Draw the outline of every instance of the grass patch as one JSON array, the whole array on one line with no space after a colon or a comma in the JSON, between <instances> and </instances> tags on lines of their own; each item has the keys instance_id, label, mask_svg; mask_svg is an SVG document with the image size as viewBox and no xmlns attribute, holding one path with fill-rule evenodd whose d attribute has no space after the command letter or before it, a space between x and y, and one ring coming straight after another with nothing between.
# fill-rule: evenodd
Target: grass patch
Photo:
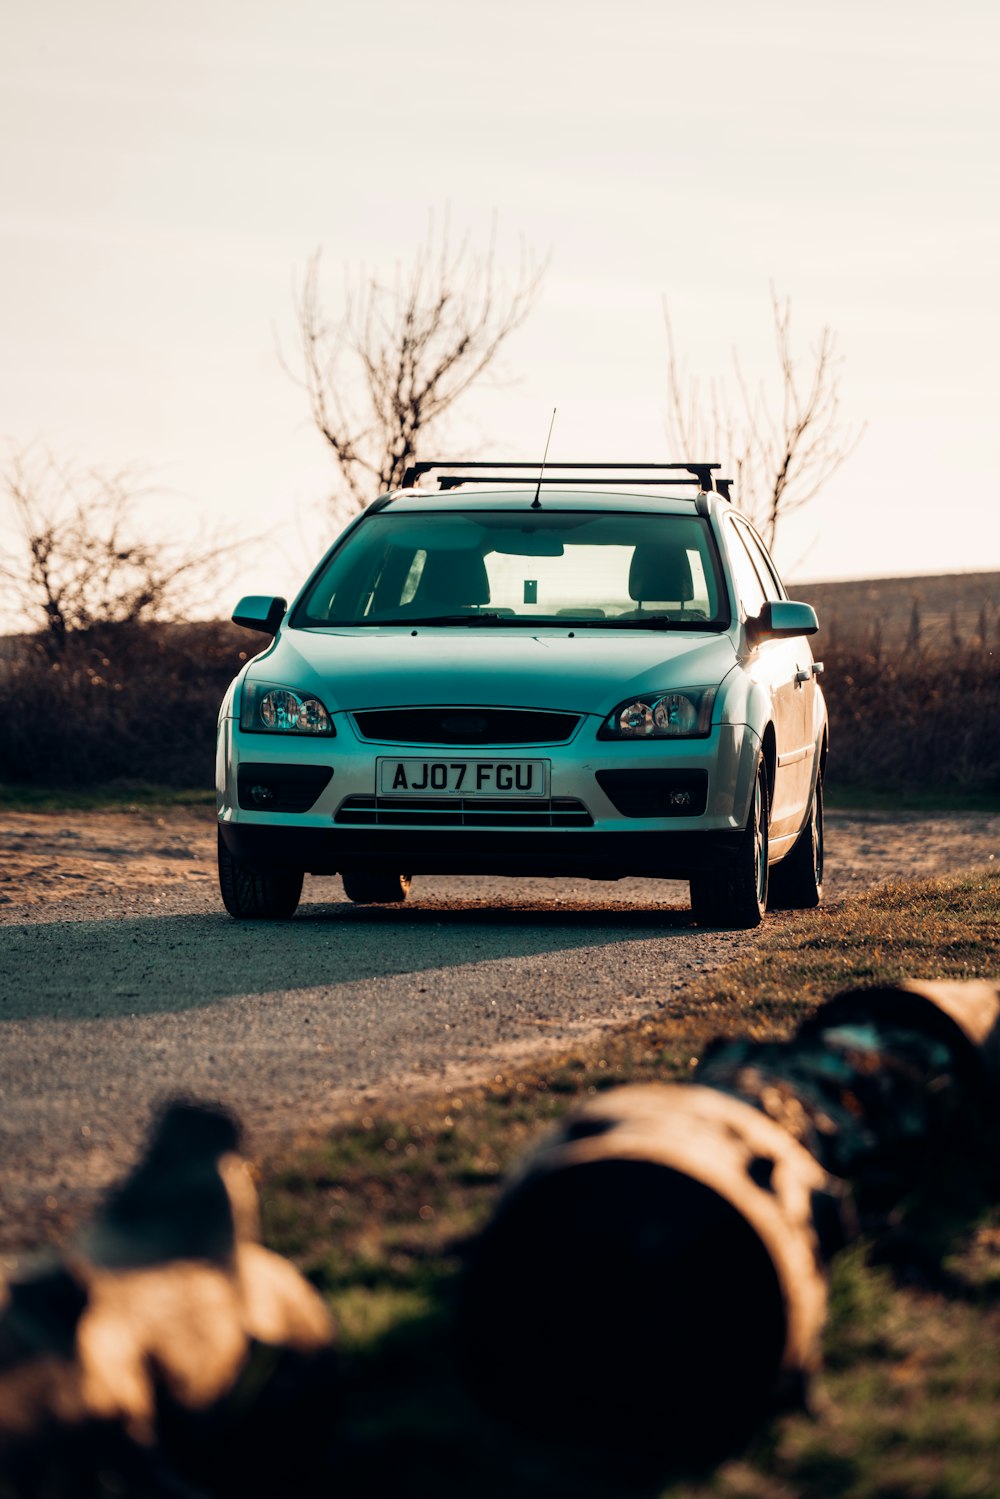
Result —
<instances>
[{"instance_id":1,"label":"grass patch","mask_svg":"<svg viewBox=\"0 0 1000 1499\"><path fill-rule=\"evenodd\" d=\"M448 1335L461 1243L487 1218L502 1174L565 1109L601 1089L625 1082L693 1078L704 1044L716 1035L786 1036L813 1005L841 988L914 976L964 979L1000 973L1000 871L882 888L829 911L774 918L753 951L648 1017L537 1066L499 1071L476 1088L415 1103L399 1115L360 1115L312 1147L269 1167L261 1186L267 1242L295 1258L327 1296L341 1325L348 1373L338 1429L338 1493L383 1493L427 1499L456 1491L494 1499L606 1499L623 1495L775 1499L804 1494L852 1499L926 1495L941 1499L1000 1494L996 1417L1000 1398L1000 1139L997 1132L961 1161L942 1162L902 1211L891 1240L856 1244L834 1263L825 1371L818 1384L816 1413L782 1416L745 1454L713 1473L649 1476L582 1454L539 1445L500 1426L469 1402L452 1365ZM560 1367L559 1349L524 1349L525 1359L546 1358L556 1380L605 1375ZM585 1315L602 1316L599 1287Z\"/></svg>"},{"instance_id":2,"label":"grass patch","mask_svg":"<svg viewBox=\"0 0 1000 1499\"><path fill-rule=\"evenodd\" d=\"M179 788L132 781L114 781L103 785L79 787L31 785L0 782L0 809L28 812L89 811L126 811L138 806L145 808L188 806L195 807L215 805L215 788Z\"/></svg>"},{"instance_id":3,"label":"grass patch","mask_svg":"<svg viewBox=\"0 0 1000 1499\"><path fill-rule=\"evenodd\" d=\"M886 813L909 811L926 813L978 812L992 814L1000 813L1000 793L964 791L951 787L916 789L902 789L898 787L847 784L834 780L824 785L824 796L827 807L834 810Z\"/></svg>"}]
</instances>

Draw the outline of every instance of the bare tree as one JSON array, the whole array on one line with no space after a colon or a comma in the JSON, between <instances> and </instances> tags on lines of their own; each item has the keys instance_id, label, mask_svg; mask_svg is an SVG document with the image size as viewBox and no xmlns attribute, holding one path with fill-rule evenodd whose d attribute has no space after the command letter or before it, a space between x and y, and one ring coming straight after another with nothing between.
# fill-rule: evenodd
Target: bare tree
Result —
<instances>
[{"instance_id":1,"label":"bare tree","mask_svg":"<svg viewBox=\"0 0 1000 1499\"><path fill-rule=\"evenodd\" d=\"M842 421L839 398L840 376L835 334L825 325L804 371L792 352L790 299L779 297L772 286L771 298L778 367L778 396L770 395L764 378L752 385L745 375L737 353L732 353L737 395L732 396L721 378L710 380L706 393L686 372L678 359L668 307L664 304L667 339L667 436L675 450L683 455L718 457L732 474L736 500L756 524L769 547L773 546L781 520L813 499L828 480L855 451L865 427L850 428Z\"/></svg>"},{"instance_id":2,"label":"bare tree","mask_svg":"<svg viewBox=\"0 0 1000 1499\"><path fill-rule=\"evenodd\" d=\"M492 367L505 340L524 322L536 300L544 270L523 248L517 279L508 285L497 274L495 241L491 239L485 254L474 253L467 238L452 254L446 228L438 243L432 228L407 271L398 268L392 285L363 275L347 284L344 314L331 324L325 316L320 291L320 251L310 258L296 306L302 357L302 375L291 374L307 393L313 422L328 444L354 506L366 504L375 494L400 484L407 467L419 458L441 417Z\"/></svg>"},{"instance_id":3,"label":"bare tree","mask_svg":"<svg viewBox=\"0 0 1000 1499\"><path fill-rule=\"evenodd\" d=\"M31 449L13 453L0 474L0 481L12 508L14 540L0 554L0 583L16 613L38 625L50 654L58 654L72 635L101 625L181 618L217 579L222 559L239 545L201 544L192 548L139 536L136 507L150 492L134 472L93 470L75 472L59 464L52 456Z\"/></svg>"}]
</instances>

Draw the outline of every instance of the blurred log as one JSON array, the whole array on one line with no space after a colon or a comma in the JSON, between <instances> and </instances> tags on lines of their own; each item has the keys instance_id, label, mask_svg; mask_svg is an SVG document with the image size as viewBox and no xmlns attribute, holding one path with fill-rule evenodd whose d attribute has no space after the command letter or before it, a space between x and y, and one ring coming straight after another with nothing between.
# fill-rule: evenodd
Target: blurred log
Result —
<instances>
[{"instance_id":1,"label":"blurred log","mask_svg":"<svg viewBox=\"0 0 1000 1499\"><path fill-rule=\"evenodd\" d=\"M854 1200L895 1201L908 1187L923 1151L986 1105L1000 1062L1000 991L988 984L912 984L844 993L823 1006L789 1043L721 1042L709 1050L696 1083L611 1090L574 1113L526 1160L470 1256L460 1304L460 1350L471 1383L488 1407L546 1436L668 1456L674 1461L714 1459L737 1448L775 1408L801 1398L817 1363L826 1307L825 1264L855 1229Z\"/></svg>"},{"instance_id":2,"label":"blurred log","mask_svg":"<svg viewBox=\"0 0 1000 1499\"><path fill-rule=\"evenodd\" d=\"M870 1021L884 1028L892 1024L940 1039L948 1048L962 1074L961 1081L975 1088L1000 1084L1000 988L988 981L953 981L905 980L899 984L847 990L827 1002L801 1027L800 1034L806 1036L814 1031L857 1020Z\"/></svg>"},{"instance_id":3,"label":"blurred log","mask_svg":"<svg viewBox=\"0 0 1000 1499\"><path fill-rule=\"evenodd\" d=\"M825 1314L825 1286L813 1209L817 1194L835 1202L837 1189L807 1151L751 1106L707 1088L677 1085L613 1090L581 1109L531 1158L522 1176L512 1183L469 1268L462 1308L466 1359L487 1405L518 1417L540 1432L613 1445L624 1441L690 1453L727 1445L750 1431L779 1388L792 1397L817 1359L818 1338Z\"/></svg>"},{"instance_id":4,"label":"blurred log","mask_svg":"<svg viewBox=\"0 0 1000 1499\"><path fill-rule=\"evenodd\" d=\"M846 991L821 1006L788 1043L721 1041L707 1049L699 1074L701 1083L737 1095L782 1125L828 1171L850 1183L852 1196L862 1211L895 1203L915 1176L930 1142L945 1140L973 1114L990 1106L989 1088L1000 1076L1000 990L987 983L908 981L898 985Z\"/></svg>"},{"instance_id":5,"label":"blurred log","mask_svg":"<svg viewBox=\"0 0 1000 1499\"><path fill-rule=\"evenodd\" d=\"M257 1243L257 1201L249 1166L238 1153L238 1128L231 1118L217 1109L184 1103L168 1107L139 1166L65 1258L9 1286L0 1313L0 1469L17 1495L88 1493L87 1480L111 1471L127 1493L178 1493L183 1480L213 1494L268 1494L300 1472L317 1470L319 1446L325 1441L334 1377L332 1325L323 1301L292 1266Z\"/></svg>"}]
</instances>

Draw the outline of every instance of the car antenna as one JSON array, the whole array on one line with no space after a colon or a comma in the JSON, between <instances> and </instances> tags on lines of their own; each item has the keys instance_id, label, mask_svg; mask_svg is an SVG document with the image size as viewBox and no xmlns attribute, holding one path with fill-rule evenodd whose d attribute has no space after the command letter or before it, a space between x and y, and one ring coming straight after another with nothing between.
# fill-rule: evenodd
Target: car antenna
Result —
<instances>
[{"instance_id":1,"label":"car antenna","mask_svg":"<svg viewBox=\"0 0 1000 1499\"><path fill-rule=\"evenodd\" d=\"M536 493L531 508L541 508L540 499L540 493L543 476L556 415L557 408L553 407L552 415L537 484Z\"/></svg>"}]
</instances>

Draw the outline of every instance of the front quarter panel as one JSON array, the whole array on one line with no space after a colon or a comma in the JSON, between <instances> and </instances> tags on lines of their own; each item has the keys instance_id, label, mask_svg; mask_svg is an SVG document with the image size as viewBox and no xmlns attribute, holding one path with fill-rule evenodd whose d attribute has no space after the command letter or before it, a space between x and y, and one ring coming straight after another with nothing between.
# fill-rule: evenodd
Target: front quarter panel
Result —
<instances>
[{"instance_id":1,"label":"front quarter panel","mask_svg":"<svg viewBox=\"0 0 1000 1499\"><path fill-rule=\"evenodd\" d=\"M232 819L236 796L235 783L233 736L234 721L238 722L241 709L243 684L250 669L273 650L274 641L265 650L247 661L228 686L221 702L217 723L216 748L216 789L217 809L220 820Z\"/></svg>"},{"instance_id":2,"label":"front quarter panel","mask_svg":"<svg viewBox=\"0 0 1000 1499\"><path fill-rule=\"evenodd\" d=\"M723 733L716 782L719 795L723 795L727 787L731 787L732 802L731 815L735 827L744 827L749 816L755 781L757 764L768 726L772 720L772 703L766 687L747 672L742 664L736 664L720 685L716 716L721 723Z\"/></svg>"}]
</instances>

